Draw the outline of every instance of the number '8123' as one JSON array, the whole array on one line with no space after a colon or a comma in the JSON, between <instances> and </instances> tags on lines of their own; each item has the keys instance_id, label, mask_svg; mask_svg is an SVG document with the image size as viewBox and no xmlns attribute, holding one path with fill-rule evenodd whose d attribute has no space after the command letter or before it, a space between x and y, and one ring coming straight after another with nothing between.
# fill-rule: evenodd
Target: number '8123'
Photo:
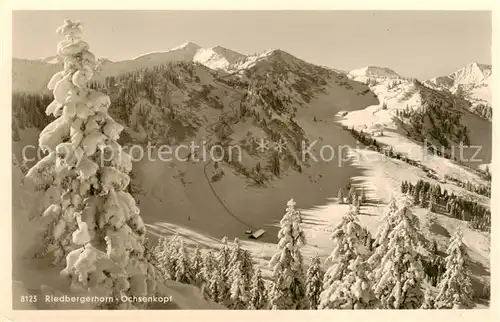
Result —
<instances>
[{"instance_id":1,"label":"number '8123'","mask_svg":"<svg viewBox=\"0 0 500 322\"><path fill-rule=\"evenodd\" d=\"M32 303L37 302L37 296L35 295L24 295L26 296L21 296L21 302L27 302Z\"/></svg>"}]
</instances>

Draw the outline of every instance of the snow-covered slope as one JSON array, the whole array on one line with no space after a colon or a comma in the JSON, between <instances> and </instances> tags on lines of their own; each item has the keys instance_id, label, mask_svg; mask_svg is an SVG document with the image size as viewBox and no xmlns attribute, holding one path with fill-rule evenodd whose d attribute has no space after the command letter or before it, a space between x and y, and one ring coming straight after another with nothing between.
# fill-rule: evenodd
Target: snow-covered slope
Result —
<instances>
[{"instance_id":1,"label":"snow-covered slope","mask_svg":"<svg viewBox=\"0 0 500 322\"><path fill-rule=\"evenodd\" d=\"M461 140L469 141L472 146L482 146L477 157L482 160L474 162L465 162L475 168L481 163L490 162L491 158L492 127L490 122L468 112L469 104L466 100L456 98L447 91L430 88L416 81L386 78L368 81L370 87L379 99L380 104L371 106L366 109L345 114L342 122L347 126L370 133L376 133L386 130L398 132L403 136L410 136L422 143L426 140L430 143L440 146L446 141L453 146L458 146ZM476 150L471 148L465 151L467 161ZM457 133L466 133L466 140L464 135L457 135ZM459 156L457 151L454 156Z\"/></svg>"},{"instance_id":2,"label":"snow-covered slope","mask_svg":"<svg viewBox=\"0 0 500 322\"><path fill-rule=\"evenodd\" d=\"M146 73L121 75L113 88L108 88L113 104L110 113L126 127L123 138L125 144L176 144L209 139L227 145L238 145L242 147L243 156L240 164L220 162L218 171L213 164L177 162L143 161L134 165L135 183L141 191L141 208L145 217L157 218L163 214L176 213L169 221L201 229L214 236L245 237L244 232L248 227L231 217L214 195L213 189L230 210L255 226L272 225L281 218L283 204L306 187L311 192L295 198L304 205L319 204L358 170L333 166L331 162L314 162L306 166L300 154L300 143L304 138L312 142L321 138L333 146L354 145L356 140L335 126L334 115L340 110L358 110L377 103L377 99L364 84L350 80L345 76L309 63L280 50L272 50L263 55L246 69L242 75L218 73L200 64L182 62ZM265 137L276 142L278 133L287 145L281 156L279 178L271 173L269 164L273 157L273 149L259 153L255 151L256 142ZM225 177L211 184L210 179L223 168ZM252 209L245 206L251 199L256 208ZM267 234L264 239L275 240L275 234ZM262 201L263 190L270 200ZM207 223L203 218L207 216L214 219ZM261 183L261 176L270 178ZM260 166L260 175L254 170ZM171 199L164 196L178 196Z\"/></svg>"},{"instance_id":3,"label":"snow-covered slope","mask_svg":"<svg viewBox=\"0 0 500 322\"><path fill-rule=\"evenodd\" d=\"M336 146L354 144L354 139L335 126L332 118L339 109L358 110L376 102L376 98L369 91L366 85L349 80L345 77L303 61L283 51L271 51L246 69L244 75L235 75L223 78L214 78L205 67L195 65L192 72L177 71L185 80L180 88L170 86L169 99L178 124L166 120L164 109L142 98L132 108L127 129L142 128L143 137L149 137L152 142L167 142L175 136L181 142L212 140L242 147L243 156L237 167L221 161L217 169L209 161L206 165L199 162L152 162L144 160L136 164L136 182L145 193L140 196L143 214L157 221L165 212L171 222L192 227L208 233L213 236L245 237L246 223L254 227L265 227L270 232L264 236L263 240L274 241L276 237L272 225L281 218L283 205L291 195L299 195L299 191L310 189L310 193L302 193L295 198L303 204L313 205L320 202L352 175L356 170L344 165L340 168L330 162L313 162L307 166L302 160L296 144L303 138L312 142L322 137L326 143ZM256 143L274 133L279 133L287 145L280 158L281 172L278 178L272 175L268 164L272 158L273 150L259 152L255 149ZM259 173L271 179L260 186L254 170L259 163L262 167ZM207 178L211 178L222 168L224 175L218 182L207 182ZM199 95L202 88L211 88L206 99ZM218 202L211 187L223 203ZM194 79L187 77L189 72L194 75ZM218 108L214 108L216 102L222 103ZM294 123L289 119L295 114ZM201 80L198 84L195 80L196 76Z\"/></svg>"}]
</instances>

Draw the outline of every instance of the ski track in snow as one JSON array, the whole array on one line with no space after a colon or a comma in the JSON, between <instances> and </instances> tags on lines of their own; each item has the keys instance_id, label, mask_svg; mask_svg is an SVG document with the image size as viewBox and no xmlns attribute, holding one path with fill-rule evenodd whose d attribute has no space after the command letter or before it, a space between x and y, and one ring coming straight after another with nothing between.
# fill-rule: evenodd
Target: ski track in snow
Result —
<instances>
[{"instance_id":1,"label":"ski track in snow","mask_svg":"<svg viewBox=\"0 0 500 322\"><path fill-rule=\"evenodd\" d=\"M255 228L241 219L231 211L221 199L218 195L207 173L207 167L214 162L210 158L206 163L204 167L204 175L207 182L214 196L230 216L231 216L239 222L255 231ZM206 129L209 134L208 139L210 144L212 140L212 136L215 135L214 131L212 127L217 124L221 120L222 120L225 115L230 112L235 112L234 106L234 102L239 101L241 105L241 99L244 94L237 93L242 96L239 99L235 99L230 102L229 105L231 107L231 111L228 111L221 114L218 121L215 122L206 126ZM219 85L221 84L235 92L234 90L221 82L219 82L215 79ZM231 76L230 74L225 76Z\"/></svg>"}]
</instances>

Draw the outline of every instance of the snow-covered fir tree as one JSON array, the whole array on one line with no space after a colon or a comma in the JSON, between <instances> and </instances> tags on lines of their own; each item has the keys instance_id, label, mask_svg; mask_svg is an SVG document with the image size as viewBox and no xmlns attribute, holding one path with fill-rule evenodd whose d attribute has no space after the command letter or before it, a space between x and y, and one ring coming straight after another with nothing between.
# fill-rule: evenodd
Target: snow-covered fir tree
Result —
<instances>
[{"instance_id":1,"label":"snow-covered fir tree","mask_svg":"<svg viewBox=\"0 0 500 322\"><path fill-rule=\"evenodd\" d=\"M213 271L217 264L214 256L212 250L208 250L204 255L203 253L202 259L203 261L201 271L203 275L203 278L207 283L209 279L210 280Z\"/></svg>"},{"instance_id":2,"label":"snow-covered fir tree","mask_svg":"<svg viewBox=\"0 0 500 322\"><path fill-rule=\"evenodd\" d=\"M189 256L185 247L183 239L181 238L178 244L178 248L176 253L174 270L174 277L176 281L187 284L194 284L194 276Z\"/></svg>"},{"instance_id":3,"label":"snow-covered fir tree","mask_svg":"<svg viewBox=\"0 0 500 322\"><path fill-rule=\"evenodd\" d=\"M397 209L397 202L394 196L391 196L391 197L389 201L388 206L389 212L395 212Z\"/></svg>"},{"instance_id":4,"label":"snow-covered fir tree","mask_svg":"<svg viewBox=\"0 0 500 322\"><path fill-rule=\"evenodd\" d=\"M446 270L437 287L438 291L435 300L435 307L440 309L445 308L455 308L464 309L473 307L473 290L471 285L470 272L467 266L468 256L466 248L462 241L463 235L459 228L452 237L447 250L446 265Z\"/></svg>"},{"instance_id":5,"label":"snow-covered fir tree","mask_svg":"<svg viewBox=\"0 0 500 322\"><path fill-rule=\"evenodd\" d=\"M231 307L237 309L242 309L246 307L246 303L248 299L250 290L250 284L253 273L253 264L251 260L249 252L241 248L241 246L238 238L235 238L233 247L231 251L229 262L230 275L229 280L231 284Z\"/></svg>"},{"instance_id":6,"label":"snow-covered fir tree","mask_svg":"<svg viewBox=\"0 0 500 322\"><path fill-rule=\"evenodd\" d=\"M348 273L340 280L334 282L334 283L330 288L330 298L328 299L330 308L349 309L366 309L373 308L376 303L375 297L371 289L372 282L367 273L369 267L363 259L359 256L353 261L351 261L348 267ZM321 301L326 301L326 299L321 298Z\"/></svg>"},{"instance_id":7,"label":"snow-covered fir tree","mask_svg":"<svg viewBox=\"0 0 500 322\"><path fill-rule=\"evenodd\" d=\"M204 288L205 292L210 296L210 298L216 302L218 302L219 295L218 288L220 284L220 275L215 257L210 249L208 252L204 254L203 259L203 266L202 271L203 277L205 281Z\"/></svg>"},{"instance_id":8,"label":"snow-covered fir tree","mask_svg":"<svg viewBox=\"0 0 500 322\"><path fill-rule=\"evenodd\" d=\"M417 254L416 250L419 245L419 235L418 218L412 213L407 198L402 205L392 216L394 227L388 236L389 241L387 245L387 249L379 265L375 269L374 279L375 283L373 289L379 301L380 308L393 309L418 309L422 304L424 295L422 288L422 283L424 276L423 269L421 263L417 258Z\"/></svg>"},{"instance_id":9,"label":"snow-covered fir tree","mask_svg":"<svg viewBox=\"0 0 500 322\"><path fill-rule=\"evenodd\" d=\"M89 44L82 39L82 28L79 22L65 20L63 25L56 31L65 38L57 45L57 54L64 63L64 69L53 76L46 87L53 91L54 100L46 109L46 115L53 115L56 119L43 129L39 137L39 147L48 154L26 174L27 182L32 182L38 191L44 191L47 196L58 196L44 213L51 221L40 256L52 255L54 264L66 258L66 268L61 272L72 279L72 287L104 295L119 296L123 294L144 295L154 292L155 284L149 277L154 268L144 256L145 228L134 199L127 191L130 180L128 174L132 168L131 158L118 143L119 135L123 128L108 113L110 97L88 87L97 66L96 58L89 50ZM103 273L103 267L115 266L111 273ZM121 307L131 306L124 303Z\"/></svg>"},{"instance_id":10,"label":"snow-covered fir tree","mask_svg":"<svg viewBox=\"0 0 500 322\"><path fill-rule=\"evenodd\" d=\"M165 236L161 236L158 240L153 250L153 254L156 262L154 263L157 264L158 264L160 259L163 252L163 250L167 243L168 242L166 237Z\"/></svg>"},{"instance_id":11,"label":"snow-covered fir tree","mask_svg":"<svg viewBox=\"0 0 500 322\"><path fill-rule=\"evenodd\" d=\"M270 309L276 310L283 309L287 309L287 305L291 306L290 301L291 303L289 292L284 288L280 286L285 283L286 279L284 275L278 275L273 279L269 292L269 301Z\"/></svg>"},{"instance_id":12,"label":"snow-covered fir tree","mask_svg":"<svg viewBox=\"0 0 500 322\"><path fill-rule=\"evenodd\" d=\"M153 252L156 266L159 270L165 279L172 279L171 270L172 269L171 264L171 257L169 251L169 240L163 235L159 240Z\"/></svg>"},{"instance_id":13,"label":"snow-covered fir tree","mask_svg":"<svg viewBox=\"0 0 500 322\"><path fill-rule=\"evenodd\" d=\"M254 273L255 275L255 270L252 258L250 252L247 250L243 250L242 253L241 261L240 262L243 281L244 288L247 294L251 293L250 292L251 284Z\"/></svg>"},{"instance_id":14,"label":"snow-covered fir tree","mask_svg":"<svg viewBox=\"0 0 500 322\"><path fill-rule=\"evenodd\" d=\"M206 289L207 293L214 302L218 303L222 303L222 300L221 295L219 289L221 285L221 272L219 267L215 266L213 270L210 278L207 283Z\"/></svg>"},{"instance_id":15,"label":"snow-covered fir tree","mask_svg":"<svg viewBox=\"0 0 500 322\"><path fill-rule=\"evenodd\" d=\"M230 302L229 307L233 309L246 309L249 297L249 292L246 285L244 280L242 271L241 266L237 265L231 270L230 279L231 283L230 290Z\"/></svg>"},{"instance_id":16,"label":"snow-covered fir tree","mask_svg":"<svg viewBox=\"0 0 500 322\"><path fill-rule=\"evenodd\" d=\"M363 257L367 252L366 246L364 246L366 231L359 223L356 215L352 207L342 218L341 222L335 227L331 237L335 245L331 255L328 257L327 262L331 262L332 266L326 271L323 283L324 290L321 294L319 308L322 309L353 309L370 308L373 304L374 297L371 288L371 284L367 275L367 266L363 261Z\"/></svg>"},{"instance_id":17,"label":"snow-covered fir tree","mask_svg":"<svg viewBox=\"0 0 500 322\"><path fill-rule=\"evenodd\" d=\"M372 270L380 265L380 262L387 250L389 240L388 236L393 229L395 225L393 216L397 209L397 203L394 197L391 197L389 202L387 211L384 216L375 236L372 246L374 249L373 253L367 261L370 266Z\"/></svg>"},{"instance_id":18,"label":"snow-covered fir tree","mask_svg":"<svg viewBox=\"0 0 500 322\"><path fill-rule=\"evenodd\" d=\"M270 259L270 264L273 268L273 283L270 302L273 309L304 309L307 305L307 301L305 298L305 282L302 256L300 249L305 243L305 235L301 228L295 206L296 202L292 199L288 201L285 215L280 222L280 230L278 233L278 252Z\"/></svg>"},{"instance_id":19,"label":"snow-covered fir tree","mask_svg":"<svg viewBox=\"0 0 500 322\"><path fill-rule=\"evenodd\" d=\"M222 244L220 248L216 258L218 274L219 276L216 278L218 283L217 287L218 295L218 302L222 304L228 304L230 299L230 286L231 286L229 278L230 272L230 250L227 244L227 237L222 238Z\"/></svg>"},{"instance_id":20,"label":"snow-covered fir tree","mask_svg":"<svg viewBox=\"0 0 500 322\"><path fill-rule=\"evenodd\" d=\"M201 286L205 284L204 274L203 271L203 267L204 263L199 244L197 244L195 248L195 250L190 261L191 263L191 267L193 274L194 281L197 286Z\"/></svg>"},{"instance_id":21,"label":"snow-covered fir tree","mask_svg":"<svg viewBox=\"0 0 500 322\"><path fill-rule=\"evenodd\" d=\"M178 256L178 252L180 244L181 236L177 233L169 238L163 237L159 240L157 247L155 250L155 256L157 259L158 266L163 275L165 279L176 280L176 272Z\"/></svg>"},{"instance_id":22,"label":"snow-covered fir tree","mask_svg":"<svg viewBox=\"0 0 500 322\"><path fill-rule=\"evenodd\" d=\"M323 290L323 283L324 273L321 266L320 258L316 255L312 260L310 265L307 271L306 278L306 296L309 302L309 309L317 309L319 304L320 299L320 295Z\"/></svg>"},{"instance_id":23,"label":"snow-covered fir tree","mask_svg":"<svg viewBox=\"0 0 500 322\"><path fill-rule=\"evenodd\" d=\"M250 253L250 252L242 248L241 247L240 243L238 238L235 238L232 250L230 255L229 262L229 270L231 271L237 269L241 271L243 282L246 291L248 292L250 288L250 282L252 277L254 273L254 268Z\"/></svg>"},{"instance_id":24,"label":"snow-covered fir tree","mask_svg":"<svg viewBox=\"0 0 500 322\"><path fill-rule=\"evenodd\" d=\"M250 293L250 299L248 307L249 309L256 310L264 309L268 303L267 289L262 278L261 271L259 268L252 277Z\"/></svg>"}]
</instances>

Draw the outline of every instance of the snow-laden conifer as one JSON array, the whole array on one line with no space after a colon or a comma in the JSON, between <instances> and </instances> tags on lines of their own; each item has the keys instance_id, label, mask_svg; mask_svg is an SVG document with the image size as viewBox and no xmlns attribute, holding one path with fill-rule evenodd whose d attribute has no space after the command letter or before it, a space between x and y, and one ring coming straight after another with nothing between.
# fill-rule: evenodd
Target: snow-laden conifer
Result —
<instances>
[{"instance_id":1,"label":"snow-laden conifer","mask_svg":"<svg viewBox=\"0 0 500 322\"><path fill-rule=\"evenodd\" d=\"M306 296L309 302L309 309L317 309L319 304L320 299L320 295L323 290L323 283L324 273L321 267L321 263L319 257L316 255L312 260L310 265L307 271L306 278Z\"/></svg>"},{"instance_id":2,"label":"snow-laden conifer","mask_svg":"<svg viewBox=\"0 0 500 322\"><path fill-rule=\"evenodd\" d=\"M191 267L193 274L194 282L197 286L201 286L205 284L205 281L203 271L203 259L199 245L198 243L195 248L194 252L190 261L191 263Z\"/></svg>"},{"instance_id":3,"label":"snow-laden conifer","mask_svg":"<svg viewBox=\"0 0 500 322\"><path fill-rule=\"evenodd\" d=\"M267 289L262 278L261 271L260 269L255 272L252 278L250 292L250 299L249 303L248 308L254 310L258 310L266 308L268 299Z\"/></svg>"},{"instance_id":4,"label":"snow-laden conifer","mask_svg":"<svg viewBox=\"0 0 500 322\"><path fill-rule=\"evenodd\" d=\"M446 266L446 270L437 286L438 292L435 299L435 308L455 308L464 309L473 307L473 290L471 285L470 272L467 266L468 256L466 248L462 241L463 237L463 232L459 229L454 234L447 249Z\"/></svg>"},{"instance_id":5,"label":"snow-laden conifer","mask_svg":"<svg viewBox=\"0 0 500 322\"><path fill-rule=\"evenodd\" d=\"M81 23L65 20L63 25L56 31L65 38L57 45L57 53L64 64L63 70L53 75L46 87L53 91L54 101L46 108L46 114L55 116L55 120L42 130L39 137L39 147L48 154L25 175L34 185L37 190L59 194L60 198L50 207L50 224L40 256L51 254L56 264L66 257L66 267L62 273L72 278L74 288L81 288L109 295L145 295L155 290L148 288L147 277L152 265L144 257L145 228L134 199L126 190L130 180L128 174L132 168L131 159L117 141L123 128L108 113L110 97L88 87L97 67L97 61L89 49L89 44L82 39Z\"/></svg>"},{"instance_id":6,"label":"snow-laden conifer","mask_svg":"<svg viewBox=\"0 0 500 322\"><path fill-rule=\"evenodd\" d=\"M203 265L201 270L203 277L203 278L207 283L211 278L212 274L217 264L214 256L212 250L208 250L203 256Z\"/></svg>"},{"instance_id":7,"label":"snow-laden conifer","mask_svg":"<svg viewBox=\"0 0 500 322\"><path fill-rule=\"evenodd\" d=\"M369 267L359 255L355 260L350 261L346 274L341 280L335 280L326 292L322 293L321 303L328 303L327 307L320 304L320 308L345 309L369 309L374 307L376 303L375 297L371 289L372 282L368 276L367 272Z\"/></svg>"},{"instance_id":8,"label":"snow-laden conifer","mask_svg":"<svg viewBox=\"0 0 500 322\"><path fill-rule=\"evenodd\" d=\"M388 206L387 211L384 216L375 236L372 246L374 248L373 253L368 260L368 263L372 269L372 270L380 265L380 262L382 258L387 251L389 240L388 236L393 229L395 225L393 216L397 209L397 203L394 197L391 197Z\"/></svg>"},{"instance_id":9,"label":"snow-laden conifer","mask_svg":"<svg viewBox=\"0 0 500 322\"><path fill-rule=\"evenodd\" d=\"M172 260L169 251L169 240L163 235L158 241L158 242L154 249L153 253L155 261L156 266L165 279L172 279L171 271L172 267L171 266Z\"/></svg>"},{"instance_id":10,"label":"snow-laden conifer","mask_svg":"<svg viewBox=\"0 0 500 322\"><path fill-rule=\"evenodd\" d=\"M179 252L181 238L179 234L177 233L168 239L166 239L163 248L163 252L160 258L161 266L163 272L166 279L176 280L176 271L178 266L177 263L179 256L178 252Z\"/></svg>"},{"instance_id":11,"label":"snow-laden conifer","mask_svg":"<svg viewBox=\"0 0 500 322\"><path fill-rule=\"evenodd\" d=\"M280 222L280 230L278 233L278 252L270 259L270 266L273 267L273 284L271 297L270 301L273 309L302 309L307 306L307 302L305 298L305 282L302 256L300 249L305 243L305 236L300 226L298 213L295 209L295 201L292 199L288 201L285 215Z\"/></svg>"},{"instance_id":12,"label":"snow-laden conifer","mask_svg":"<svg viewBox=\"0 0 500 322\"><path fill-rule=\"evenodd\" d=\"M231 285L231 307L237 309L242 309L247 307L250 289L250 284L253 273L253 265L248 251L242 249L238 238L235 238L229 261L229 281Z\"/></svg>"},{"instance_id":13,"label":"snow-laden conifer","mask_svg":"<svg viewBox=\"0 0 500 322\"><path fill-rule=\"evenodd\" d=\"M334 249L326 261L333 263L326 272L323 283L324 290L321 294L319 308L322 309L343 309L368 308L372 306L374 297L371 288L371 284L367 275L368 271L367 266L362 259L368 254L365 244L366 230L360 226L353 208L351 208L342 218L341 222L335 227L331 238L334 243Z\"/></svg>"},{"instance_id":14,"label":"snow-laden conifer","mask_svg":"<svg viewBox=\"0 0 500 322\"><path fill-rule=\"evenodd\" d=\"M380 308L397 309L418 309L422 305L424 294L423 295L422 285L424 274L421 263L417 258L417 254L416 250L419 245L419 234L418 219L411 211L408 201L405 201L403 204L392 216L394 227L387 237L389 241L387 245L387 251L383 256L379 264L374 270L374 285L373 289L378 300Z\"/></svg>"},{"instance_id":15,"label":"snow-laden conifer","mask_svg":"<svg viewBox=\"0 0 500 322\"><path fill-rule=\"evenodd\" d=\"M204 254L203 259L203 266L202 271L203 277L205 281L204 288L205 291L210 297L213 301L218 302L219 295L218 288L220 284L220 274L218 268L217 262L211 250Z\"/></svg>"},{"instance_id":16,"label":"snow-laden conifer","mask_svg":"<svg viewBox=\"0 0 500 322\"><path fill-rule=\"evenodd\" d=\"M222 238L222 244L217 254L216 258L218 275L217 280L218 284L217 286L218 298L218 302L222 304L228 304L230 299L230 286L231 286L229 278L230 272L230 249L227 243L227 237Z\"/></svg>"},{"instance_id":17,"label":"snow-laden conifer","mask_svg":"<svg viewBox=\"0 0 500 322\"><path fill-rule=\"evenodd\" d=\"M244 280L242 271L241 266L237 265L231 271L230 279L231 283L230 290L230 303L229 307L233 309L246 309L249 298L249 292L246 285Z\"/></svg>"},{"instance_id":18,"label":"snow-laden conifer","mask_svg":"<svg viewBox=\"0 0 500 322\"><path fill-rule=\"evenodd\" d=\"M174 270L175 274L174 276L176 281L187 284L194 284L194 279L192 267L190 261L189 255L185 246L182 237L178 244L178 248L176 253L175 268Z\"/></svg>"}]
</instances>

